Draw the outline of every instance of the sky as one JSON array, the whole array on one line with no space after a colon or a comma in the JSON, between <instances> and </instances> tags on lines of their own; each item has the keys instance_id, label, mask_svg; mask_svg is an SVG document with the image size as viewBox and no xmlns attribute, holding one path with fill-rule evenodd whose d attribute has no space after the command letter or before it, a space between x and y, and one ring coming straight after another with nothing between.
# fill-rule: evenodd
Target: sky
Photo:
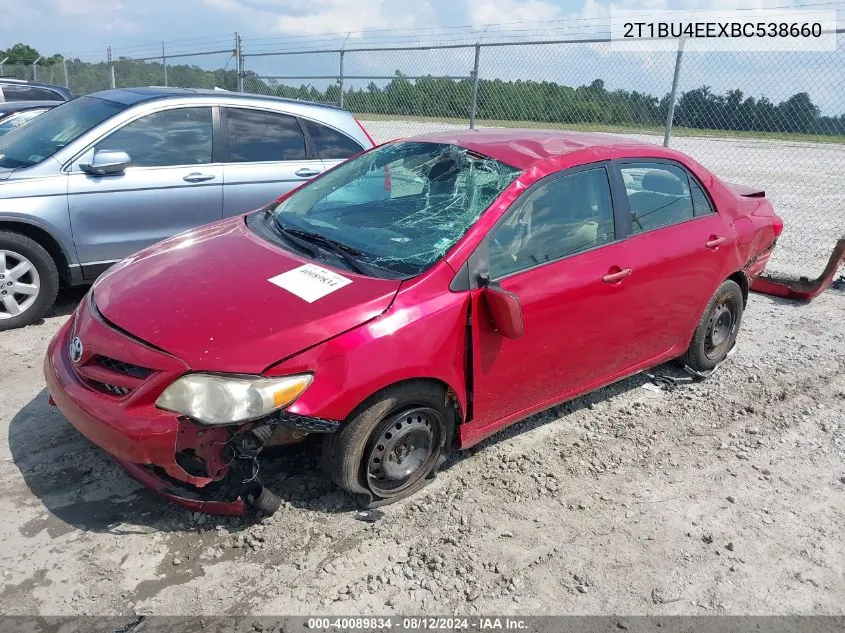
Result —
<instances>
[{"instance_id":1,"label":"sky","mask_svg":"<svg viewBox=\"0 0 845 633\"><path fill-rule=\"evenodd\" d=\"M331 48L409 43L466 42L542 37L570 37L608 30L610 9L712 9L805 7L840 10L840 26L845 18L845 0L615 0L445 0L30 0L5 3L0 20L0 49L24 41L45 54L59 53L91 61L101 60L110 44L116 56L141 57L160 53L162 40L171 53L231 49L236 30L243 36L246 53L301 48ZM845 38L840 35L838 52L822 54L762 53L738 54L687 53L681 87L711 86L718 93L737 86L755 97L765 94L776 100L806 90L827 114L845 112ZM662 95L669 89L674 53L611 53L605 44L487 49L482 54L481 77L550 80L578 86L600 76L609 88L634 88ZM346 55L347 74L392 74L396 69L408 74L468 75L472 67L472 50ZM263 75L308 75L336 73L336 55L316 55L299 57L247 58L246 67ZM221 55L185 60L205 67L226 65L228 55Z\"/></svg>"}]
</instances>

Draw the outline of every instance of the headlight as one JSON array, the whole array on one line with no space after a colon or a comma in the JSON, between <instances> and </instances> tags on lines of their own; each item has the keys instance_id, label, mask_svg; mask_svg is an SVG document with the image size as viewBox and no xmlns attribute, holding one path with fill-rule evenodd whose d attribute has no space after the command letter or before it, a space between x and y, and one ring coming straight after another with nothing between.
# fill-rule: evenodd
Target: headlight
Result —
<instances>
[{"instance_id":1,"label":"headlight","mask_svg":"<svg viewBox=\"0 0 845 633\"><path fill-rule=\"evenodd\" d=\"M278 378L250 377L232 377L209 374L196 373L184 375L166 388L156 401L157 407L186 415L208 425L226 425L258 418L290 404L311 384L313 377L309 373Z\"/></svg>"}]
</instances>

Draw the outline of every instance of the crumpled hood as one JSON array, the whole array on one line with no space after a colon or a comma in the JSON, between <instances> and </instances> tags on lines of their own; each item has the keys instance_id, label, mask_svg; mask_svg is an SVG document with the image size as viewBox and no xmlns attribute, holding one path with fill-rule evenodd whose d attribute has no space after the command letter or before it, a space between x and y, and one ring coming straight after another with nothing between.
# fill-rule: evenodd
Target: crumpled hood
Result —
<instances>
[{"instance_id":1,"label":"crumpled hood","mask_svg":"<svg viewBox=\"0 0 845 633\"><path fill-rule=\"evenodd\" d=\"M0 181L7 180L10 176L14 170L10 169L0 168Z\"/></svg>"},{"instance_id":2,"label":"crumpled hood","mask_svg":"<svg viewBox=\"0 0 845 633\"><path fill-rule=\"evenodd\" d=\"M179 357L194 370L249 373L259 373L276 362L375 318L389 307L401 282L362 276L298 256L253 234L246 226L242 216L217 222L160 242L115 265L99 279L92 290L96 306L106 320L138 338ZM267 280L291 271L278 285ZM298 270L307 265L320 267ZM329 290L323 297L313 298Z\"/></svg>"}]
</instances>

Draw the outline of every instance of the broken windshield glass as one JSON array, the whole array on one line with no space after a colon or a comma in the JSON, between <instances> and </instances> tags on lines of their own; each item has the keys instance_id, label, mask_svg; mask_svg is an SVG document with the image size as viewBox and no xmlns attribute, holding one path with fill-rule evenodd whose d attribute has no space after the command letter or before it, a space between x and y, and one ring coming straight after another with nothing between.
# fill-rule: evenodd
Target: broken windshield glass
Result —
<instances>
[{"instance_id":1,"label":"broken windshield glass","mask_svg":"<svg viewBox=\"0 0 845 633\"><path fill-rule=\"evenodd\" d=\"M273 209L280 221L294 228L318 234L353 249L363 261L403 275L418 274L442 257L465 233L493 201L521 173L518 169L455 145L409 141L389 144L353 159L296 191Z\"/></svg>"}]
</instances>

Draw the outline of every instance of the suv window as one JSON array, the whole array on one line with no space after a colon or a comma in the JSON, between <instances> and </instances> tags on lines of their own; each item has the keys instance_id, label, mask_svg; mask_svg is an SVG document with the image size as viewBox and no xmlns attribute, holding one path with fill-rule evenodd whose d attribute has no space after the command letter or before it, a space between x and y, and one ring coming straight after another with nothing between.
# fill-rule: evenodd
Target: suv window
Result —
<instances>
[{"instance_id":1,"label":"suv window","mask_svg":"<svg viewBox=\"0 0 845 633\"><path fill-rule=\"evenodd\" d=\"M331 128L312 121L302 120L310 135L314 151L320 159L345 159L363 151L363 147L351 138Z\"/></svg>"},{"instance_id":2,"label":"suv window","mask_svg":"<svg viewBox=\"0 0 845 633\"><path fill-rule=\"evenodd\" d=\"M263 162L306 159L305 139L297 118L279 113L244 109L228 108L226 112L226 122L229 144L229 162Z\"/></svg>"},{"instance_id":3,"label":"suv window","mask_svg":"<svg viewBox=\"0 0 845 633\"><path fill-rule=\"evenodd\" d=\"M620 166L630 206L633 234L639 233L682 222L694 217L694 207L687 172L678 166L661 163L641 162Z\"/></svg>"},{"instance_id":4,"label":"suv window","mask_svg":"<svg viewBox=\"0 0 845 633\"><path fill-rule=\"evenodd\" d=\"M2 86L2 92L7 102L18 101L63 101L65 100L61 95L54 91L46 88L33 86L25 84L20 84L4 83Z\"/></svg>"},{"instance_id":5,"label":"suv window","mask_svg":"<svg viewBox=\"0 0 845 633\"><path fill-rule=\"evenodd\" d=\"M596 167L556 177L527 193L524 200L520 201L505 221L495 228L489 237L490 271L492 279L499 278L517 271L579 253L615 240L615 227L608 175L605 167Z\"/></svg>"},{"instance_id":6,"label":"suv window","mask_svg":"<svg viewBox=\"0 0 845 633\"><path fill-rule=\"evenodd\" d=\"M212 109L208 107L192 107L167 110L147 115L124 126L96 145L96 149L122 150L128 153L134 166L148 167L205 164L212 162L212 142L213 136Z\"/></svg>"}]
</instances>

